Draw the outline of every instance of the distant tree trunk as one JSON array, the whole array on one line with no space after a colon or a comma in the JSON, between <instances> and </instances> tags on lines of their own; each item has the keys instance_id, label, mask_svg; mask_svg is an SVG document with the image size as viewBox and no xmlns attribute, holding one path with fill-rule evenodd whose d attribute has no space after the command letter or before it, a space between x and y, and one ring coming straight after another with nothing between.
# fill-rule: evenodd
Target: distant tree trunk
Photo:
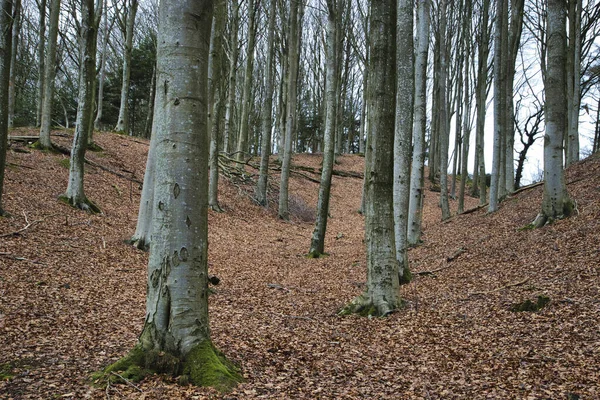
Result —
<instances>
[{"instance_id":1,"label":"distant tree trunk","mask_svg":"<svg viewBox=\"0 0 600 400\"><path fill-rule=\"evenodd\" d=\"M13 4L12 41L11 48L10 72L8 94L8 127L13 129L14 125L15 110L16 96L16 89L15 85L17 62L18 45L20 36L21 26L21 0L14 0Z\"/></svg>"},{"instance_id":2,"label":"distant tree trunk","mask_svg":"<svg viewBox=\"0 0 600 400\"><path fill-rule=\"evenodd\" d=\"M462 130L463 134L461 164L461 177L458 200L458 214L464 212L464 206L466 182L468 177L468 161L470 146L470 142L471 126L470 122L471 118L471 108L472 104L471 95L470 70L471 62L471 46L472 34L471 30L472 10L472 4L468 0L465 4L465 15L463 29L463 50L465 54L464 87L464 98L465 104Z\"/></svg>"},{"instance_id":3,"label":"distant tree trunk","mask_svg":"<svg viewBox=\"0 0 600 400\"><path fill-rule=\"evenodd\" d=\"M231 142L235 142L231 136L233 115L234 111L234 105L236 98L236 91L237 69L238 55L239 51L238 47L239 21L239 14L240 0L232 0L232 14L230 18L231 25L230 30L229 45L230 49L229 58L229 80L225 117L223 137L223 149L227 154L230 150L231 146Z\"/></svg>"},{"instance_id":4,"label":"distant tree trunk","mask_svg":"<svg viewBox=\"0 0 600 400\"><path fill-rule=\"evenodd\" d=\"M249 121L252 105L251 98L253 78L256 31L255 21L258 10L260 0L249 0L248 5L248 38L244 82L242 98L242 107L239 131L237 143L236 160L242 161L248 152L249 125Z\"/></svg>"},{"instance_id":5,"label":"distant tree trunk","mask_svg":"<svg viewBox=\"0 0 600 400\"><path fill-rule=\"evenodd\" d=\"M289 178L291 163L293 133L297 116L296 110L297 98L297 87L298 65L299 55L300 51L299 46L300 37L299 32L299 14L300 2L292 2L289 19L288 52L288 80L286 118L284 154L282 164L281 173L278 216L282 219L289 220L288 196L288 190Z\"/></svg>"},{"instance_id":6,"label":"distant tree trunk","mask_svg":"<svg viewBox=\"0 0 600 400\"><path fill-rule=\"evenodd\" d=\"M155 102L156 88L156 67L154 66L152 74L151 82L151 86L150 93L148 93L148 103L146 121L144 129L144 138L150 138L151 136L152 126L154 106Z\"/></svg>"},{"instance_id":7,"label":"distant tree trunk","mask_svg":"<svg viewBox=\"0 0 600 400\"><path fill-rule=\"evenodd\" d=\"M261 160L258 183L257 184L256 199L259 204L265 208L268 204L267 196L268 182L268 178L269 158L271 154L271 137L273 125L273 120L272 116L273 112L274 74L274 59L275 27L277 8L277 0L270 0L269 17L267 39L267 53L265 77L265 102L262 112Z\"/></svg>"},{"instance_id":8,"label":"distant tree trunk","mask_svg":"<svg viewBox=\"0 0 600 400\"><path fill-rule=\"evenodd\" d=\"M60 4L60 0L51 0L50 7L49 29L47 42L48 46L46 54L44 78L44 90L41 119L39 144L41 148L48 149L52 147L50 136L50 132L52 124L52 107L55 84L56 62L57 39L59 26Z\"/></svg>"},{"instance_id":9,"label":"distant tree trunk","mask_svg":"<svg viewBox=\"0 0 600 400\"><path fill-rule=\"evenodd\" d=\"M213 1L191 0L173 2L162 0L160 4L159 17L157 86L167 93L158 95L155 117L163 128L156 131L157 140L155 201L157 205L153 219L153 240L148 265L148 278L145 321L137 344L129 354L106 369L105 373L122 370L121 376L127 377L140 368L150 373L155 372L185 376L185 381L201 386L212 386L224 391L236 384L239 378L222 355L214 347L210 338L208 311L208 276L207 272L208 226L207 204L208 166L207 93L207 70Z\"/></svg>"},{"instance_id":10,"label":"distant tree trunk","mask_svg":"<svg viewBox=\"0 0 600 400\"><path fill-rule=\"evenodd\" d=\"M440 185L441 189L440 194L440 203L442 211L442 221L450 218L449 202L448 197L448 157L449 143L447 87L448 59L448 52L446 42L446 22L447 16L446 12L447 0L440 0L440 22L439 27L441 34L440 65L440 91L439 95L440 101L439 129L440 147Z\"/></svg>"},{"instance_id":11,"label":"distant tree trunk","mask_svg":"<svg viewBox=\"0 0 600 400\"><path fill-rule=\"evenodd\" d=\"M420 240L422 225L424 178L425 143L427 116L426 110L427 86L427 64L429 44L430 18L429 14L430 10L429 0L419 0L417 8L417 47L415 63L415 98L414 105L413 150L409 200L407 240L409 245L416 245Z\"/></svg>"},{"instance_id":12,"label":"distant tree trunk","mask_svg":"<svg viewBox=\"0 0 600 400\"><path fill-rule=\"evenodd\" d=\"M396 256L398 263L399 279L401 283L408 283L411 278L409 267L407 229L408 231L408 214L410 187L410 166L412 154L413 120L415 84L414 46L413 37L413 0L397 0L396 65L397 76L395 120L393 198Z\"/></svg>"},{"instance_id":13,"label":"distant tree trunk","mask_svg":"<svg viewBox=\"0 0 600 400\"><path fill-rule=\"evenodd\" d=\"M547 7L547 69L545 82L546 102L545 110L546 114L545 124L546 128L544 147L544 193L541 211L533 222L534 227L540 227L556 219L568 217L574 213L575 203L569 198L565 181L563 166L563 135L567 127L566 62L566 15L565 2L560 0L548 0Z\"/></svg>"},{"instance_id":14,"label":"distant tree trunk","mask_svg":"<svg viewBox=\"0 0 600 400\"><path fill-rule=\"evenodd\" d=\"M502 153L506 120L504 112L506 101L506 69L504 47L503 42L507 42L504 36L504 25L506 21L507 5L507 0L497 0L496 7L496 14L494 52L494 136L493 159L490 190L490 197L488 211L493 212L498 211L498 205L502 192L501 187L504 187L504 182L501 176L505 170L501 159L503 155Z\"/></svg>"},{"instance_id":15,"label":"distant tree trunk","mask_svg":"<svg viewBox=\"0 0 600 400\"><path fill-rule=\"evenodd\" d=\"M567 60L567 77L568 123L566 139L566 165L568 166L579 160L579 112L581 101L581 24L582 0L570 0L568 13L569 25L569 32Z\"/></svg>"},{"instance_id":16,"label":"distant tree trunk","mask_svg":"<svg viewBox=\"0 0 600 400\"><path fill-rule=\"evenodd\" d=\"M102 0L96 0L96 7L93 0L82 0L80 40L80 52L79 89L77 117L76 128L71 152L68 187L66 193L61 197L67 202L74 207L94 213L100 212L99 208L87 198L84 192L84 167L85 153L88 143L88 138L92 129L92 119L95 90L97 37L98 29L102 12Z\"/></svg>"},{"instance_id":17,"label":"distant tree trunk","mask_svg":"<svg viewBox=\"0 0 600 400\"><path fill-rule=\"evenodd\" d=\"M94 121L94 129L99 130L102 128L101 123L103 112L104 83L105 79L108 41L110 35L110 31L108 21L108 2L104 2L104 34L102 42L102 47L100 68L99 77L98 76L99 83L97 101L97 112L96 117ZM114 19L110 26L112 28L113 23Z\"/></svg>"},{"instance_id":18,"label":"distant tree trunk","mask_svg":"<svg viewBox=\"0 0 600 400\"><path fill-rule=\"evenodd\" d=\"M6 156L8 145L8 90L11 66L10 65L11 58L13 1L11 0L0 0L0 217L7 214L3 207L3 203L2 199L6 161Z\"/></svg>"},{"instance_id":19,"label":"distant tree trunk","mask_svg":"<svg viewBox=\"0 0 600 400\"><path fill-rule=\"evenodd\" d=\"M46 26L46 0L40 0L38 5L39 19L39 32L37 49L38 63L38 73L36 97L36 127L40 127L42 116L42 109L44 90L45 60L45 50L46 40L45 36Z\"/></svg>"},{"instance_id":20,"label":"distant tree trunk","mask_svg":"<svg viewBox=\"0 0 600 400\"><path fill-rule=\"evenodd\" d=\"M129 4L126 8L126 26L125 43L123 51L123 69L119 115L115 131L125 133L129 133L129 97L131 66L131 59L133 47L133 41L135 21L138 5L138 0L129 0Z\"/></svg>"},{"instance_id":21,"label":"distant tree trunk","mask_svg":"<svg viewBox=\"0 0 600 400\"><path fill-rule=\"evenodd\" d=\"M365 217L365 235L367 262L367 284L365 292L350 302L341 313L358 313L362 315L387 316L402 305L399 296L399 268L396 252L394 229L393 194L393 150L394 146L396 50L395 33L396 17L397 13L395 0L371 2L369 82L368 92L370 128L372 133L368 137L366 162L367 166Z\"/></svg>"},{"instance_id":22,"label":"distant tree trunk","mask_svg":"<svg viewBox=\"0 0 600 400\"><path fill-rule=\"evenodd\" d=\"M323 162L317 209L317 216L314 230L313 231L309 253L310 257L317 258L324 254L324 243L328 218L330 195L334 158L335 127L337 118L336 111L336 104L337 98L336 93L337 81L337 58L336 56L338 43L336 39L337 33L336 14L341 11L338 9L339 3L335 0L327 0L327 6L328 12L327 17L326 51L326 73L325 92L326 100Z\"/></svg>"},{"instance_id":23,"label":"distant tree trunk","mask_svg":"<svg viewBox=\"0 0 600 400\"><path fill-rule=\"evenodd\" d=\"M476 111L477 115L476 124L476 162L474 167L477 172L477 179L474 179L474 187L478 187L478 191L481 206L487 202L487 189L485 165L484 146L486 110L486 104L488 92L488 61L490 40L488 28L490 5L490 0L483 0L481 11L481 24L479 25L478 56L477 74L476 93Z\"/></svg>"},{"instance_id":24,"label":"distant tree trunk","mask_svg":"<svg viewBox=\"0 0 600 400\"><path fill-rule=\"evenodd\" d=\"M136 230L130 241L138 249L148 251L152 235L152 221L154 208L154 196L156 155L156 133L158 125L163 122L156 117L152 126L152 131L146 165L137 221ZM157 99L163 101L161 91L157 92Z\"/></svg>"},{"instance_id":25,"label":"distant tree trunk","mask_svg":"<svg viewBox=\"0 0 600 400\"><path fill-rule=\"evenodd\" d=\"M208 83L209 87L208 96L208 130L210 137L209 160L209 192L208 196L209 206L213 211L222 212L218 199L219 165L219 131L222 114L224 95L222 88L224 57L224 49L223 36L225 31L226 17L226 2L223 0L215 0L215 9L211 36L208 72Z\"/></svg>"},{"instance_id":26,"label":"distant tree trunk","mask_svg":"<svg viewBox=\"0 0 600 400\"><path fill-rule=\"evenodd\" d=\"M360 125L359 132L359 154L365 154L365 141L366 131L367 109L367 105L366 98L365 94L367 90L368 75L367 70L366 64L363 71L363 76L362 89L363 95L361 103Z\"/></svg>"}]
</instances>

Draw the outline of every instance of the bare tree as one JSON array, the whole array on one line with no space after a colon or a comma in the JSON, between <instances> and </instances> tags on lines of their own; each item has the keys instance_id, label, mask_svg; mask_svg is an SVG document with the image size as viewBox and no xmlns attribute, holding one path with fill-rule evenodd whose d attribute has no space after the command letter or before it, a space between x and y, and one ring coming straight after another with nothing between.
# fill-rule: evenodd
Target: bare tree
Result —
<instances>
[{"instance_id":1,"label":"bare tree","mask_svg":"<svg viewBox=\"0 0 600 400\"><path fill-rule=\"evenodd\" d=\"M13 0L0 0L0 216L7 215L2 205L2 198L8 141L8 90L11 66L10 63L11 57L13 10Z\"/></svg>"}]
</instances>

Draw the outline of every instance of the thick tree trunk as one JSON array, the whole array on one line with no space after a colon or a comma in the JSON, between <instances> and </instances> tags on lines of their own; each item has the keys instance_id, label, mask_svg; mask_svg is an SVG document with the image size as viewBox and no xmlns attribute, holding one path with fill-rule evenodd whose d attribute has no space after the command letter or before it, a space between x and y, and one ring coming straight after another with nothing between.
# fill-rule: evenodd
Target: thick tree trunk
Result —
<instances>
[{"instance_id":1,"label":"thick tree trunk","mask_svg":"<svg viewBox=\"0 0 600 400\"><path fill-rule=\"evenodd\" d=\"M395 30L397 12L395 0L371 2L369 93L368 91L370 128L372 132L368 138L366 163L367 167L366 181L365 234L367 261L367 290L347 305L342 313L358 313L364 315L386 316L401 306L399 294L399 268L395 246L393 200L393 161L396 77L396 55Z\"/></svg>"},{"instance_id":2,"label":"thick tree trunk","mask_svg":"<svg viewBox=\"0 0 600 400\"><path fill-rule=\"evenodd\" d=\"M45 48L46 40L45 36L46 26L46 0L40 0L38 5L39 19L39 32L37 49L38 63L38 75L36 91L36 127L40 127L42 116L42 109L44 90L45 60Z\"/></svg>"},{"instance_id":3,"label":"thick tree trunk","mask_svg":"<svg viewBox=\"0 0 600 400\"><path fill-rule=\"evenodd\" d=\"M3 207L2 199L6 161L6 156L8 145L8 90L11 65L10 67L12 38L12 22L13 0L0 0L0 216L7 214Z\"/></svg>"},{"instance_id":4,"label":"thick tree trunk","mask_svg":"<svg viewBox=\"0 0 600 400\"><path fill-rule=\"evenodd\" d=\"M45 61L44 84L44 91L42 107L39 144L41 148L48 149L52 147L50 136L53 100L55 84L56 58L57 40L59 24L60 6L60 0L51 0L50 7L49 29L48 36L46 57Z\"/></svg>"},{"instance_id":5,"label":"thick tree trunk","mask_svg":"<svg viewBox=\"0 0 600 400\"><path fill-rule=\"evenodd\" d=\"M88 138L92 130L92 119L95 89L97 36L100 19L102 12L102 0L97 0L96 8L93 0L83 0L82 5L80 38L80 49L79 92L76 128L71 153L68 186L66 192L61 198L74 207L87 211L96 213L100 211L98 207L86 197L84 190L84 169L85 153L88 143Z\"/></svg>"},{"instance_id":6,"label":"thick tree trunk","mask_svg":"<svg viewBox=\"0 0 600 400\"><path fill-rule=\"evenodd\" d=\"M273 119L272 117L273 109L274 75L275 27L277 7L277 0L270 0L269 19L268 26L266 70L265 75L265 102L262 112L261 160L259 175L257 184L256 199L259 204L265 208L268 204L267 196L268 182L268 178L269 158L271 154L271 139L273 124Z\"/></svg>"},{"instance_id":7,"label":"thick tree trunk","mask_svg":"<svg viewBox=\"0 0 600 400\"><path fill-rule=\"evenodd\" d=\"M153 240L148 266L148 285L145 322L137 346L124 358L107 368L105 372L125 370L121 375L127 378L134 376L140 365L146 371L182 375L181 379L199 385L226 389L236 384L239 378L224 358L212 345L209 332L207 254L208 243L207 208L208 163L207 94L207 70L213 1L188 0L179 2L170 2L162 0L159 9L158 85L164 93L158 96L155 117L163 128L156 131L156 174Z\"/></svg>"},{"instance_id":8,"label":"thick tree trunk","mask_svg":"<svg viewBox=\"0 0 600 400\"><path fill-rule=\"evenodd\" d=\"M13 11L12 34L11 55L10 66L11 64L10 72L8 94L8 125L9 129L14 127L15 108L16 98L16 89L15 85L17 62L17 56L21 27L21 0L13 0Z\"/></svg>"},{"instance_id":9,"label":"thick tree trunk","mask_svg":"<svg viewBox=\"0 0 600 400\"><path fill-rule=\"evenodd\" d=\"M119 115L115 131L123 133L129 133L129 95L131 68L131 59L133 47L133 40L135 21L138 5L138 0L130 0L126 10L126 22L125 43L123 51L123 68L121 92L121 97Z\"/></svg>"},{"instance_id":10,"label":"thick tree trunk","mask_svg":"<svg viewBox=\"0 0 600 400\"><path fill-rule=\"evenodd\" d=\"M337 86L337 66L336 47L340 44L336 42L337 33L336 14L340 11L338 7L339 3L334 0L327 0L328 13L326 43L326 76L325 89L326 103L324 145L323 163L317 209L317 217L311 240L309 256L317 258L324 254L324 243L328 218L330 195L334 158L334 140L336 120L336 106L337 98L335 89Z\"/></svg>"},{"instance_id":11,"label":"thick tree trunk","mask_svg":"<svg viewBox=\"0 0 600 400\"><path fill-rule=\"evenodd\" d=\"M282 164L281 172L278 215L280 219L288 220L289 216L288 199L289 199L288 190L292 151L292 143L293 133L297 116L296 110L297 98L297 82L298 70L300 31L299 24L299 2L292 2L289 20L288 49L288 79L286 117L284 154Z\"/></svg>"},{"instance_id":12,"label":"thick tree trunk","mask_svg":"<svg viewBox=\"0 0 600 400\"><path fill-rule=\"evenodd\" d=\"M248 37L243 89L242 100L242 106L238 138L237 143L236 160L243 161L248 152L249 122L252 104L251 98L253 78L256 31L255 21L258 10L259 0L250 0L248 4Z\"/></svg>"},{"instance_id":13,"label":"thick tree trunk","mask_svg":"<svg viewBox=\"0 0 600 400\"><path fill-rule=\"evenodd\" d=\"M407 238L409 246L419 244L421 234L422 222L424 179L425 141L427 117L426 109L427 85L427 63L429 44L429 33L430 29L429 0L419 0L417 12L417 47L415 63L415 90L414 113L412 165L410 183Z\"/></svg>"},{"instance_id":14,"label":"thick tree trunk","mask_svg":"<svg viewBox=\"0 0 600 400\"><path fill-rule=\"evenodd\" d=\"M548 0L547 19L548 42L547 49L547 72L545 81L546 101L545 109L546 113L544 147L544 193L541 211L532 224L536 227L540 227L553 220L570 216L574 211L574 202L569 198L565 182L563 166L563 135L567 127L566 58L566 15L565 2L560 0Z\"/></svg>"}]
</instances>

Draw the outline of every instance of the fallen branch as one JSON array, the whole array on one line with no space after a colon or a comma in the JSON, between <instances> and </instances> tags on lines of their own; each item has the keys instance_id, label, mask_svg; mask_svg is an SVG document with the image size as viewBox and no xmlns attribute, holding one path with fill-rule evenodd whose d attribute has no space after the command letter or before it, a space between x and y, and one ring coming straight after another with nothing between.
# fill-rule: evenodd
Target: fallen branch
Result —
<instances>
[{"instance_id":1,"label":"fallen branch","mask_svg":"<svg viewBox=\"0 0 600 400\"><path fill-rule=\"evenodd\" d=\"M28 229L35 224L43 221L43 219L37 220L30 222L29 221L24 211L22 213L24 216L26 224L24 227L16 231L0 235L0 238L12 236L17 235Z\"/></svg>"},{"instance_id":2,"label":"fallen branch","mask_svg":"<svg viewBox=\"0 0 600 400\"><path fill-rule=\"evenodd\" d=\"M511 193L510 194L509 196L513 196L524 191L529 190L542 185L544 184L544 181L541 181L530 185L524 186L518 189Z\"/></svg>"},{"instance_id":3,"label":"fallen branch","mask_svg":"<svg viewBox=\"0 0 600 400\"><path fill-rule=\"evenodd\" d=\"M486 203L479 205L475 207L462 212L458 215L464 215L472 213L477 211L488 206L490 204L486 202Z\"/></svg>"},{"instance_id":4,"label":"fallen branch","mask_svg":"<svg viewBox=\"0 0 600 400\"><path fill-rule=\"evenodd\" d=\"M451 255L452 256L447 257L446 261L449 263L453 261L468 250L464 249L466 248L459 248L456 252Z\"/></svg>"},{"instance_id":5,"label":"fallen branch","mask_svg":"<svg viewBox=\"0 0 600 400\"><path fill-rule=\"evenodd\" d=\"M121 379L130 386L134 388L140 392L143 393L143 390L121 375L113 371L113 372L110 373L120 378Z\"/></svg>"},{"instance_id":6,"label":"fallen branch","mask_svg":"<svg viewBox=\"0 0 600 400\"><path fill-rule=\"evenodd\" d=\"M488 291L478 292L474 292L470 293L467 297L469 297L479 295L485 295L501 291L508 288L522 285L527 282L530 278L528 277L524 279L524 280L513 283L508 284L504 286Z\"/></svg>"},{"instance_id":7,"label":"fallen branch","mask_svg":"<svg viewBox=\"0 0 600 400\"><path fill-rule=\"evenodd\" d=\"M435 275L435 273L445 270L451 267L453 265L446 265L433 270L429 270L417 272L413 273L419 276L424 276Z\"/></svg>"},{"instance_id":8,"label":"fallen branch","mask_svg":"<svg viewBox=\"0 0 600 400\"><path fill-rule=\"evenodd\" d=\"M8 137L8 141L19 142L34 142L38 140L39 140L39 136L15 136L9 135Z\"/></svg>"}]
</instances>

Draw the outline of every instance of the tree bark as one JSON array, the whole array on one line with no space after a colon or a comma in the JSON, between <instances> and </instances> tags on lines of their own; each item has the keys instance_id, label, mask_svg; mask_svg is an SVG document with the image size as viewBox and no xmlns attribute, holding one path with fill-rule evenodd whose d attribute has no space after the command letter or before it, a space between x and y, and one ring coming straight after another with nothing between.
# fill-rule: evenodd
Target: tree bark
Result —
<instances>
[{"instance_id":1,"label":"tree bark","mask_svg":"<svg viewBox=\"0 0 600 400\"><path fill-rule=\"evenodd\" d=\"M563 136L567 126L566 59L566 15L565 2L560 0L548 0L547 13L547 71L544 85L546 93L546 119L545 123L546 129L544 140L544 193L541 211L533 222L534 227L540 227L556 219L567 217L573 214L575 206L573 201L569 198L565 182L563 166Z\"/></svg>"},{"instance_id":2,"label":"tree bark","mask_svg":"<svg viewBox=\"0 0 600 400\"><path fill-rule=\"evenodd\" d=\"M89 212L97 213L101 210L86 197L84 190L84 171L85 153L88 143L88 139L92 129L92 119L95 89L96 67L97 34L101 16L103 0L96 0L96 6L93 0L83 0L81 14L80 44L79 94L78 98L77 121L71 153L68 186L66 192L62 197L64 201L73 206Z\"/></svg>"},{"instance_id":3,"label":"tree bark","mask_svg":"<svg viewBox=\"0 0 600 400\"><path fill-rule=\"evenodd\" d=\"M101 130L101 122L103 115L103 107L104 87L106 71L107 50L108 44L108 40L110 35L110 31L108 21L108 2L104 2L104 34L102 42L102 46L100 70L98 79L99 83L97 101L97 112L96 117L94 121L94 130ZM110 28L112 28L114 22L114 18L111 23Z\"/></svg>"},{"instance_id":4,"label":"tree bark","mask_svg":"<svg viewBox=\"0 0 600 400\"><path fill-rule=\"evenodd\" d=\"M18 46L21 28L21 0L13 0L12 29L12 36L10 68L10 72L8 94L8 125L9 129L14 127L14 126L16 95L16 81L15 83L16 76L17 60Z\"/></svg>"},{"instance_id":5,"label":"tree bark","mask_svg":"<svg viewBox=\"0 0 600 400\"><path fill-rule=\"evenodd\" d=\"M13 0L0 0L0 217L7 214L3 207L2 199L6 161L6 156L8 145L8 90L11 65L10 66L11 54L12 36L11 34L12 30Z\"/></svg>"},{"instance_id":6,"label":"tree bark","mask_svg":"<svg viewBox=\"0 0 600 400\"><path fill-rule=\"evenodd\" d=\"M41 148L48 149L52 147L50 136L53 100L55 85L56 61L57 40L59 24L60 6L60 0L51 0L50 7L49 29L48 36L46 57L45 61L44 84L44 91L42 107L39 144Z\"/></svg>"},{"instance_id":7,"label":"tree bark","mask_svg":"<svg viewBox=\"0 0 600 400\"><path fill-rule=\"evenodd\" d=\"M442 211L442 221L450 218L449 202L448 197L448 161L449 137L447 79L448 67L448 53L446 41L446 32L447 26L446 21L447 17L446 8L446 0L440 0L440 8L439 15L440 21L439 26L441 43L440 56L440 73L439 82L440 86L439 101L440 112L439 119L439 137L440 155L439 159L440 169L440 203Z\"/></svg>"},{"instance_id":8,"label":"tree bark","mask_svg":"<svg viewBox=\"0 0 600 400\"><path fill-rule=\"evenodd\" d=\"M45 46L46 40L45 36L46 26L46 0L40 0L38 5L39 19L39 36L37 49L38 61L38 75L36 91L36 127L40 127L42 116L42 109L44 90L45 60Z\"/></svg>"},{"instance_id":9,"label":"tree bark","mask_svg":"<svg viewBox=\"0 0 600 400\"><path fill-rule=\"evenodd\" d=\"M229 78L228 93L225 116L223 139L223 151L229 153L233 139L231 136L234 107L236 96L237 66L239 49L238 50L239 18L239 0L232 0L232 11L229 44L230 48L229 59Z\"/></svg>"},{"instance_id":10,"label":"tree bark","mask_svg":"<svg viewBox=\"0 0 600 400\"><path fill-rule=\"evenodd\" d=\"M123 69L119 115L115 131L123 133L129 133L129 97L131 66L131 59L133 47L133 41L135 21L138 5L138 0L129 0L129 4L126 10L126 22L125 43L123 51Z\"/></svg>"}]
</instances>

